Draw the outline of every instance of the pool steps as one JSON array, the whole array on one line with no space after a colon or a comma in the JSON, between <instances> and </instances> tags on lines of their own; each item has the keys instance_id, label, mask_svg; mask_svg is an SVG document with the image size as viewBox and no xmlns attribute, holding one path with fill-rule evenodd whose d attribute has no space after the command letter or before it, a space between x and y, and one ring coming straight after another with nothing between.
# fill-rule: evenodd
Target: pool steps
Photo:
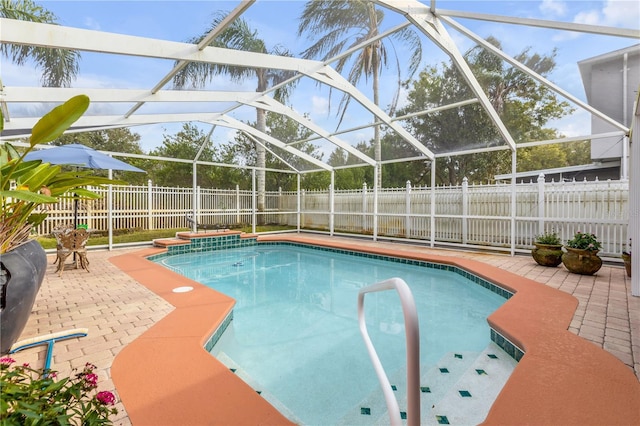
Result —
<instances>
[{"instance_id":1,"label":"pool steps","mask_svg":"<svg viewBox=\"0 0 640 426\"><path fill-rule=\"evenodd\" d=\"M437 425L441 424L466 425L479 424L484 420L494 400L518 363L492 341L483 352L469 352L449 353L442 357L434 368L422 367L420 385L425 390L421 394L421 425ZM389 425L389 417L381 390L377 389L341 420L341 425ZM396 387L395 391L401 411L406 412L407 405L406 394L406 369L401 369L390 375L390 383ZM370 415L363 414L363 410L369 409ZM446 368L448 373L441 372L440 368ZM460 391L467 395L463 397ZM405 418L402 424L406 424ZM494 355L498 358L489 357Z\"/></svg>"}]
</instances>

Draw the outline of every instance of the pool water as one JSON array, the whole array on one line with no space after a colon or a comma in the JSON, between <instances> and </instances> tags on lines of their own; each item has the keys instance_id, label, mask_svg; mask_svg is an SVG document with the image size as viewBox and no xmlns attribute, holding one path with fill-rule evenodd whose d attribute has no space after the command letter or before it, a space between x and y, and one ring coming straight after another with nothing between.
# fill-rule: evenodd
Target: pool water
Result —
<instances>
[{"instance_id":1,"label":"pool water","mask_svg":"<svg viewBox=\"0 0 640 426\"><path fill-rule=\"evenodd\" d=\"M426 267L310 248L285 245L252 246L253 247L176 255L162 259L160 263L192 279L234 298L236 303L231 323L211 352L240 370L249 383L278 402L277 407L293 414L293 420L306 425L336 424L373 393L380 392L379 385L359 331L357 319L357 296L360 288L394 277L400 277L410 286L416 302L420 331L421 371L427 369L448 353L481 352L490 342L490 331L485 318L507 300L457 273ZM365 311L369 333L388 376L399 386L405 386L405 339L402 309L396 291L366 294Z\"/></svg>"}]
</instances>

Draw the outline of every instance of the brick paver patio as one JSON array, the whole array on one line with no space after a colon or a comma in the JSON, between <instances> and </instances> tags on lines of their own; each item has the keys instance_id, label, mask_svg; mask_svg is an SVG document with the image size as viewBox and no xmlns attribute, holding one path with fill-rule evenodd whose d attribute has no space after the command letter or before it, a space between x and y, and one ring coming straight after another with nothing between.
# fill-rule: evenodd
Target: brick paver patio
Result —
<instances>
[{"instance_id":1,"label":"brick paver patio","mask_svg":"<svg viewBox=\"0 0 640 426\"><path fill-rule=\"evenodd\" d=\"M67 375L75 368L82 368L87 361L96 364L99 377L99 389L116 392L110 377L110 368L115 357L122 348L139 336L173 309L171 305L115 267L108 259L136 249L120 249L112 251L93 251L89 252L90 274L83 270L67 270L61 278L55 273L54 256L49 255L49 266L31 316L20 339L76 328L85 327L89 329L87 337L59 342L55 344L52 368ZM562 267L548 268L537 265L530 256L515 256L447 250L437 250L437 254L472 258L537 281L571 294L578 299L579 304L570 327L571 331L614 355L633 370L640 380L640 297L631 297L630 284L623 267L606 265L594 276L583 276L572 274ZM13 356L16 360L40 367L44 365L46 347L27 349ZM119 413L113 424L130 425L124 405L118 404ZM402 245L403 250L433 251L420 246ZM366 242L372 244L399 247L396 243Z\"/></svg>"}]
</instances>

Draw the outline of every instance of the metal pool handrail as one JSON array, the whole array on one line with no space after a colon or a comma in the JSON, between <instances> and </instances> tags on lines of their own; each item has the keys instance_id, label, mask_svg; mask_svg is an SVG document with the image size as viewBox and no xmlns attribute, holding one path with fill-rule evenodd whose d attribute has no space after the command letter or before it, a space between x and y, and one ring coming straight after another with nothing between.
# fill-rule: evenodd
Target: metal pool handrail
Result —
<instances>
[{"instance_id":1,"label":"metal pool handrail","mask_svg":"<svg viewBox=\"0 0 640 426\"><path fill-rule=\"evenodd\" d=\"M377 292L395 289L399 295L403 311L405 327L407 362L407 397L408 401L407 416L407 425L420 425L420 403L419 380L420 369L419 362L419 330L417 312L414 299L408 285L400 278L393 278L362 288L358 295L358 315L359 327L383 392L389 414L391 426L401 425L400 410L396 399L387 376L375 350L367 331L364 310L364 297L366 293Z\"/></svg>"}]
</instances>

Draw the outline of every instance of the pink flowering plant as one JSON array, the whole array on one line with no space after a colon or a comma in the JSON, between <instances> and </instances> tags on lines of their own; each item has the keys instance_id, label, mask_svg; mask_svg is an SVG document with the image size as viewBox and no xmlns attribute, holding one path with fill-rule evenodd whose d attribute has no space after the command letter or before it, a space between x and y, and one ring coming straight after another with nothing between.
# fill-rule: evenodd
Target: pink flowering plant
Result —
<instances>
[{"instance_id":1,"label":"pink flowering plant","mask_svg":"<svg viewBox=\"0 0 640 426\"><path fill-rule=\"evenodd\" d=\"M95 425L112 425L109 416L117 413L115 396L111 392L103 391L94 393L97 388L98 377L94 372L96 367L88 362L81 371L70 377L58 378L54 370L39 370L31 368L28 364L18 365L11 357L2 357L0 361L0 386L1 390L0 407L0 425L80 425L84 426Z\"/></svg>"},{"instance_id":2,"label":"pink flowering plant","mask_svg":"<svg viewBox=\"0 0 640 426\"><path fill-rule=\"evenodd\" d=\"M601 243L597 239L595 235L591 233L583 233L579 231L574 235L574 238L567 241L566 246L570 248L579 249L590 251L599 251L601 248Z\"/></svg>"}]
</instances>

